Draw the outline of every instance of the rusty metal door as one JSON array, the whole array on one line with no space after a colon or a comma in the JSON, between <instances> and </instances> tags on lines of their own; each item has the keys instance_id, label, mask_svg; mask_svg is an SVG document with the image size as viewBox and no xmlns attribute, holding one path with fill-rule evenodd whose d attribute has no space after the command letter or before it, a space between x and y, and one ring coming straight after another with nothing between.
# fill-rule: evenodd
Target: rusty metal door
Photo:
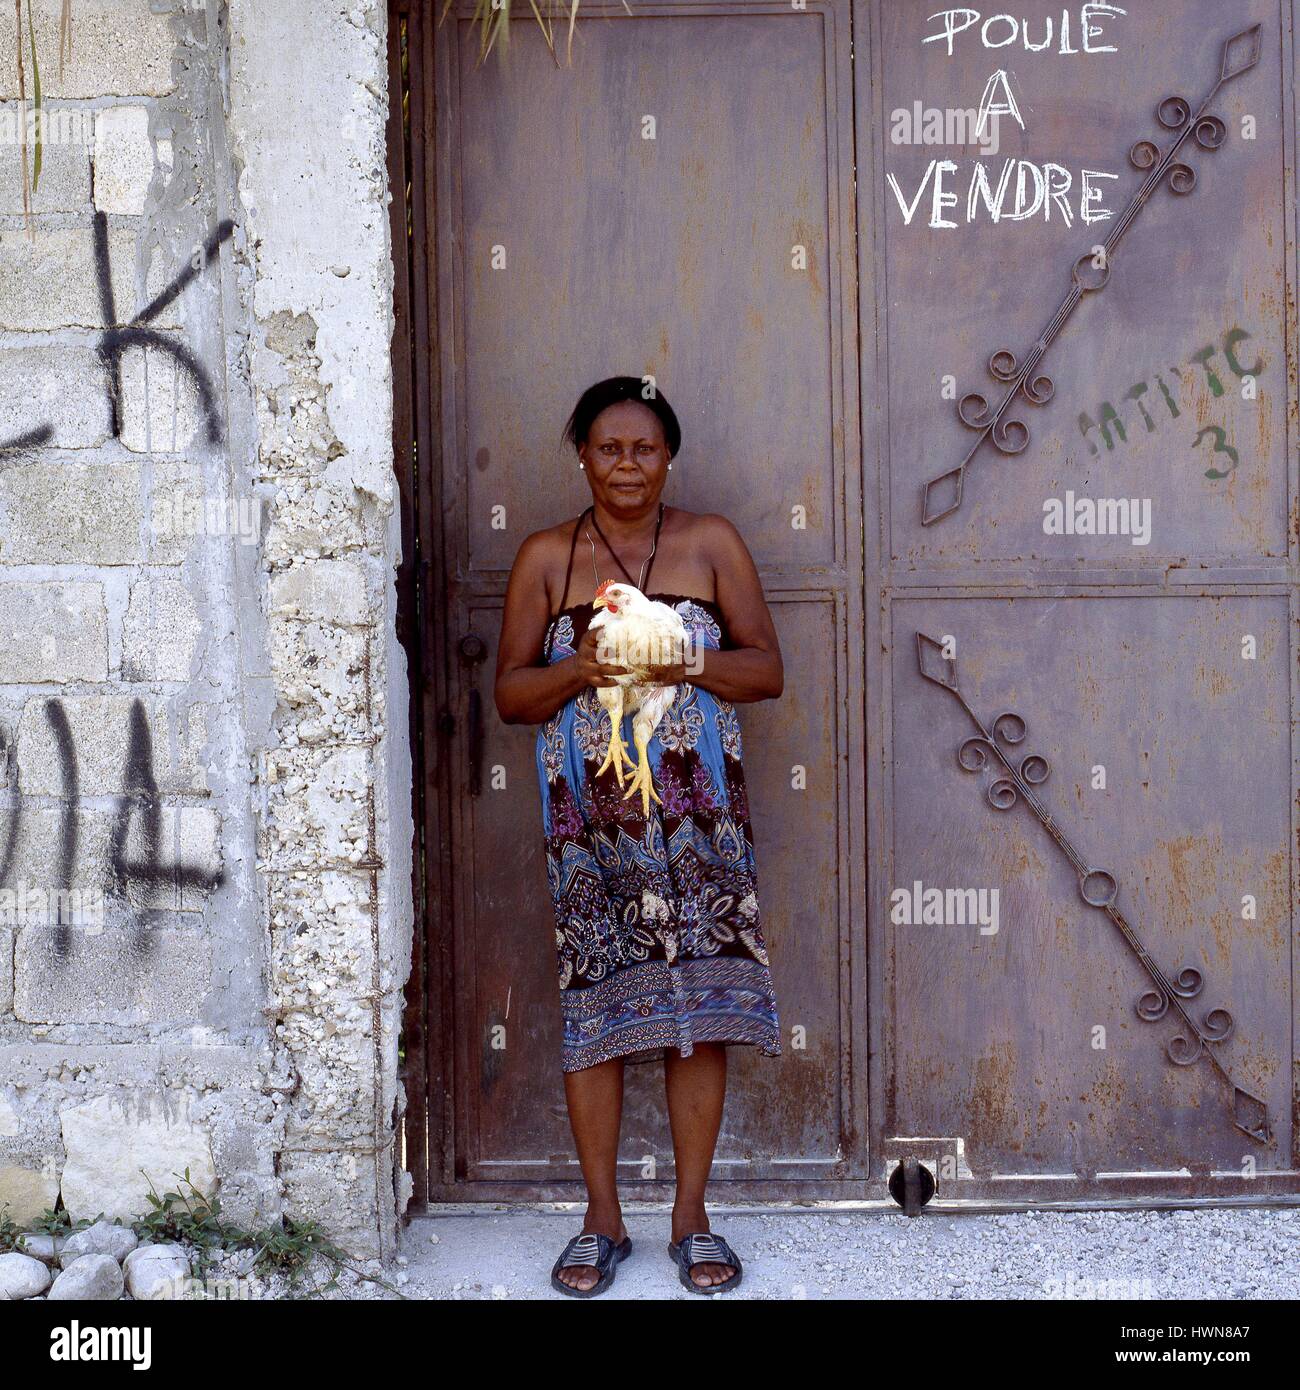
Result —
<instances>
[{"instance_id":1,"label":"rusty metal door","mask_svg":"<svg viewBox=\"0 0 1300 1390\"><path fill-rule=\"evenodd\" d=\"M758 556L788 658L786 698L745 721L762 884L783 1018L803 1042L777 1064L741 1061L718 1155L734 1194L879 1195L900 1158L929 1163L943 1198L1017 1203L1259 1197L1297 1192L1294 956L1296 741L1295 35L1291 0L1188 0L1162 7L1043 3L945 9L927 0L838 3L584 3L571 68L556 69L530 17L513 23L509 62L480 66L465 4L439 29L428 6L397 0L409 138L389 140L399 203L399 331L411 341L408 513L408 646L418 678L424 923L406 1024L409 1160L420 1194L494 1197L571 1193L575 1175L557 1066L557 1010L529 731L501 728L491 711L490 675L506 573L523 534L578 511L585 495L557 428L581 386L610 371L653 372L687 423L674 501L731 515ZM656 1076L632 1068L623 1159L631 1193L672 1176ZM629 285L650 308L627 312Z\"/></svg>"},{"instance_id":2,"label":"rusty metal door","mask_svg":"<svg viewBox=\"0 0 1300 1390\"><path fill-rule=\"evenodd\" d=\"M508 57L481 65L468 3L437 27L425 6L401 6L410 104L410 182L416 264L411 301L435 305L425 332L437 358L415 366L416 390L428 389L431 429L418 472L425 556L425 827L428 1019L430 1196L572 1195L576 1174L559 1070L559 1008L534 759L534 730L503 727L492 708L491 683L505 582L519 544L529 532L578 514L588 497L574 458L559 446L560 425L583 387L611 373L652 374L683 420L685 443L670 480L668 501L732 518L755 553L775 615L789 674L783 701L743 712L762 897L787 1045L779 1062L737 1054L717 1163L735 1193L821 1190L866 1175L861 523L850 3L665 3L584 3L569 67L556 66L528 9L512 23ZM630 1194L673 1175L659 1068L629 1068L622 1163ZM425 1026L417 1006L407 1037Z\"/></svg>"},{"instance_id":3,"label":"rusty metal door","mask_svg":"<svg viewBox=\"0 0 1300 1390\"><path fill-rule=\"evenodd\" d=\"M855 6L863 401L866 435L868 689L873 1173L877 1180L906 1153L938 1167L940 1197L1009 1201L1260 1196L1296 1192L1294 935L1296 566L1295 43L1290 2L1194 0L1156 7L1019 2L949 11L927 0ZM996 149L978 114L1000 108Z\"/></svg>"}]
</instances>

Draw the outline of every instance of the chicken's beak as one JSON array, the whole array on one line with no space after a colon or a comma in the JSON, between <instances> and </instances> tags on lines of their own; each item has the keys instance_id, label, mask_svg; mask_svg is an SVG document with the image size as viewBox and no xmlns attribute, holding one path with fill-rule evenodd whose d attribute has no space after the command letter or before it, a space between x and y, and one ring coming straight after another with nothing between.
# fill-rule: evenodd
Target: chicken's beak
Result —
<instances>
[{"instance_id":1,"label":"chicken's beak","mask_svg":"<svg viewBox=\"0 0 1300 1390\"><path fill-rule=\"evenodd\" d=\"M608 607L608 603L606 597L602 595L596 597L593 601L593 608L599 609Z\"/></svg>"}]
</instances>

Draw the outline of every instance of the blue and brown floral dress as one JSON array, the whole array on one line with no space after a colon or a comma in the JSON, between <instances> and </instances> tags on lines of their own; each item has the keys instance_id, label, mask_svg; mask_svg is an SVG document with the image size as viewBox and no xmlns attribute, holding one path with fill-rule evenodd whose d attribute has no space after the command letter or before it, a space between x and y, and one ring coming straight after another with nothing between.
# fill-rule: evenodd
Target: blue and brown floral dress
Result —
<instances>
[{"instance_id":1,"label":"blue and brown floral dress","mask_svg":"<svg viewBox=\"0 0 1300 1390\"><path fill-rule=\"evenodd\" d=\"M734 706L689 683L682 685L648 747L655 789L661 799L644 818L640 795L625 799L612 769L595 776L609 746L609 717L594 688L586 687L538 730L537 751L547 871L554 906L563 1027L563 1069L574 1072L610 1059L649 1060L671 1047L689 1056L696 1042L751 1043L772 1057L780 1053L778 1017L759 914L753 846L743 767L740 728ZM650 594L680 613L693 643L720 650L726 641L722 615L714 603L686 596ZM587 603L560 611L547 628L543 659L550 664L574 655L594 609ZM632 747L630 715L625 718L624 737Z\"/></svg>"}]
</instances>

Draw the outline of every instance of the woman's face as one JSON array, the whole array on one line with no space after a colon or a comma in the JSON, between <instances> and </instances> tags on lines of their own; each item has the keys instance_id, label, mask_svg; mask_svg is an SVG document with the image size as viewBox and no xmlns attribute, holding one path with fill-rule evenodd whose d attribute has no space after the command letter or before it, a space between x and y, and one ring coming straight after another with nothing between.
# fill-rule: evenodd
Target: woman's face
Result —
<instances>
[{"instance_id":1,"label":"woman's face","mask_svg":"<svg viewBox=\"0 0 1300 1390\"><path fill-rule=\"evenodd\" d=\"M579 453L595 500L613 514L634 517L655 507L663 489L670 459L661 422L649 408L635 400L609 406L597 416Z\"/></svg>"}]
</instances>

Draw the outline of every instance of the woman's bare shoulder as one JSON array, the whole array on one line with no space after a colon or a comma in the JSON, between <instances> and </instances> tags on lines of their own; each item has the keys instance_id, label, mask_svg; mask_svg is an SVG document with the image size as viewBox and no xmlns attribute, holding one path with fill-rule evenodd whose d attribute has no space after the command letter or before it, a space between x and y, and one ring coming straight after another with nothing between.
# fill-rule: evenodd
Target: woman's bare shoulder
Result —
<instances>
[{"instance_id":1,"label":"woman's bare shoulder","mask_svg":"<svg viewBox=\"0 0 1300 1390\"><path fill-rule=\"evenodd\" d=\"M669 508L682 535L689 535L693 538L705 539L739 534L734 525L726 516L716 513L695 512L679 507Z\"/></svg>"},{"instance_id":2,"label":"woman's bare shoulder","mask_svg":"<svg viewBox=\"0 0 1300 1390\"><path fill-rule=\"evenodd\" d=\"M691 512L675 508L680 518L681 534L701 552L715 555L733 550L737 547L744 548L744 543L739 531L729 518L719 513Z\"/></svg>"},{"instance_id":3,"label":"woman's bare shoulder","mask_svg":"<svg viewBox=\"0 0 1300 1390\"><path fill-rule=\"evenodd\" d=\"M517 565L550 567L557 559L563 567L572 539L574 520L570 519L554 526L538 530L528 535L520 545L516 561Z\"/></svg>"}]
</instances>

